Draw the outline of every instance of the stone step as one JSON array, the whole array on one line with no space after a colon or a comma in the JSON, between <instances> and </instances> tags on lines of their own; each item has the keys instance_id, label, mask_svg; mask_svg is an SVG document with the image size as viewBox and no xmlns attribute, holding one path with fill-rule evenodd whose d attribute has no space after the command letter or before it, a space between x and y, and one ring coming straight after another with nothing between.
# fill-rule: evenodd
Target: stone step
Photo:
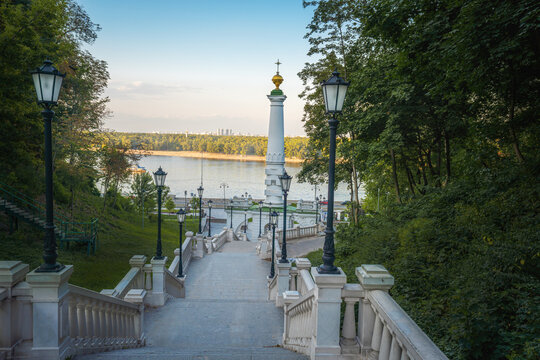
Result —
<instances>
[{"instance_id":1,"label":"stone step","mask_svg":"<svg viewBox=\"0 0 540 360\"><path fill-rule=\"evenodd\" d=\"M144 347L142 348L121 350L76 357L82 360L121 360L128 359L132 360L155 359L195 360L244 360L248 359L257 360L308 360L308 356L283 349L279 347L252 348L248 347L232 347L200 349L186 349L182 350L158 347Z\"/></svg>"}]
</instances>

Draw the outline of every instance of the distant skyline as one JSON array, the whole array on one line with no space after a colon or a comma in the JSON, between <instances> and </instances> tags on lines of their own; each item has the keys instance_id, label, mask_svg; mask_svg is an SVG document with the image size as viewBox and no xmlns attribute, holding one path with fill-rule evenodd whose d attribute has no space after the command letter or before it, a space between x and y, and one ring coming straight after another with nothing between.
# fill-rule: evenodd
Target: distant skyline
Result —
<instances>
[{"instance_id":1,"label":"distant skyline","mask_svg":"<svg viewBox=\"0 0 540 360\"><path fill-rule=\"evenodd\" d=\"M303 8L302 1L286 0L268 2L256 1L226 1L210 0L188 1L158 0L153 2L132 0L77 0L93 21L102 27L94 44L87 46L92 55L108 63L111 77L106 95L110 98L109 108L113 116L105 121L105 127L116 131L165 132L214 132L219 128L228 128L238 132L266 135L268 130L269 102L266 97L273 88L271 79L275 72L277 58L281 62L280 73L285 80L281 87L287 97L285 104L285 136L305 136L302 120L304 102L297 96L304 88L297 74L310 59L307 55L309 44L303 37L312 15L312 8Z\"/></svg>"}]
</instances>

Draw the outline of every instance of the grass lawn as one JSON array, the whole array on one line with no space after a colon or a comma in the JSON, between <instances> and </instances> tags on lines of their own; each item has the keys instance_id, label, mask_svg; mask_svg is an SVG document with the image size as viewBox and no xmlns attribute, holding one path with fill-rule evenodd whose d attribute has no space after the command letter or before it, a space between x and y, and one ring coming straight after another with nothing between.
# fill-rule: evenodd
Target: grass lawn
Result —
<instances>
[{"instance_id":1,"label":"grass lawn","mask_svg":"<svg viewBox=\"0 0 540 360\"><path fill-rule=\"evenodd\" d=\"M100 220L99 247L95 255L87 256L85 248L76 246L71 246L70 250L59 250L58 262L74 265L74 272L70 279L70 283L97 291L108 288L114 288L130 268L128 261L134 255L146 255L149 261L156 251L157 229L157 221L155 215L152 220L146 219L143 230L140 216L134 213L111 211L106 220ZM7 232L0 232L0 260L19 260L29 264L31 269L36 268L42 261L43 232L36 230L25 224L20 224L20 230L11 235L7 235ZM162 220L162 250L164 255L168 257L168 265L172 261L174 249L178 247L179 239L179 226L175 216L171 215L164 215ZM198 219L186 218L183 231L195 231L198 227Z\"/></svg>"}]
</instances>

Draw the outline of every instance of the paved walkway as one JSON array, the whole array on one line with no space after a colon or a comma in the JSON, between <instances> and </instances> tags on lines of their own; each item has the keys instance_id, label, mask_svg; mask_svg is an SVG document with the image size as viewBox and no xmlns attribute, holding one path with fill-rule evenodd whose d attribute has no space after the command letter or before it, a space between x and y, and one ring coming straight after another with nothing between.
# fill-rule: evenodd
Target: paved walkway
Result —
<instances>
[{"instance_id":1,"label":"paved walkway","mask_svg":"<svg viewBox=\"0 0 540 360\"><path fill-rule=\"evenodd\" d=\"M255 242L232 242L224 245L221 250L198 260L193 260L188 269L186 281L186 299L169 299L164 307L147 311L145 315L145 331L147 338L147 346L142 348L103 353L80 357L80 359L218 359L230 360L251 359L274 359L279 360L308 359L304 355L291 352L280 347L283 330L283 311L267 300L266 276L269 272L269 263L258 258L255 253Z\"/></svg>"},{"instance_id":2,"label":"paved walkway","mask_svg":"<svg viewBox=\"0 0 540 360\"><path fill-rule=\"evenodd\" d=\"M287 240L287 257L303 257L313 251L323 248L324 242L324 236L313 237L300 239L296 240L296 239Z\"/></svg>"}]
</instances>

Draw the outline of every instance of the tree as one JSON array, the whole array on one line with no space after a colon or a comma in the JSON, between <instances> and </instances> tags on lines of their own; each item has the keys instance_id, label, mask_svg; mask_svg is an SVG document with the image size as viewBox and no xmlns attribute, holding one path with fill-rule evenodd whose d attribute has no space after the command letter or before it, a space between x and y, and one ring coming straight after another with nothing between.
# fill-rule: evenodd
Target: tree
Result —
<instances>
[{"instance_id":1,"label":"tree","mask_svg":"<svg viewBox=\"0 0 540 360\"><path fill-rule=\"evenodd\" d=\"M156 197L157 191L156 187L153 182L152 176L147 172L139 173L135 175L131 184L131 194L133 202L135 206L139 211L143 212L144 217L145 216L156 208Z\"/></svg>"}]
</instances>

